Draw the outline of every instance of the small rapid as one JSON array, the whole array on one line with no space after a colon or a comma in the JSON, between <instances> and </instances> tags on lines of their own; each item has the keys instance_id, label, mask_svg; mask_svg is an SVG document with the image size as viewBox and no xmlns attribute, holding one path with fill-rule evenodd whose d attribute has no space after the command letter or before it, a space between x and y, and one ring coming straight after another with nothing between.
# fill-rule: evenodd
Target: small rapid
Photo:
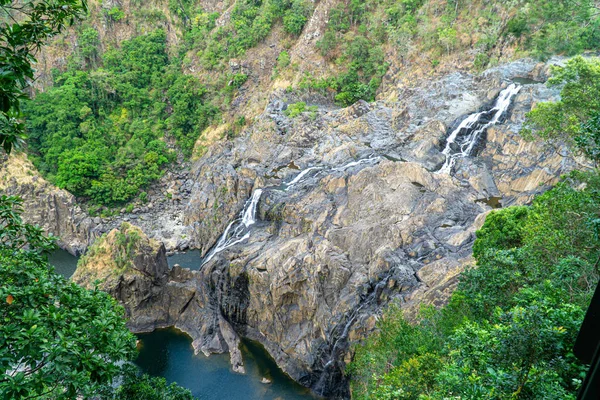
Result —
<instances>
[{"instance_id":1,"label":"small rapid","mask_svg":"<svg viewBox=\"0 0 600 400\"><path fill-rule=\"evenodd\" d=\"M298 184L301 183L310 172L316 170L320 170L323 168L319 167L310 167L302 171L291 181L287 184L286 185L284 190L287 191Z\"/></svg>"},{"instance_id":2,"label":"small rapid","mask_svg":"<svg viewBox=\"0 0 600 400\"><path fill-rule=\"evenodd\" d=\"M250 238L250 232L251 228L257 221L257 212L259 202L264 191L271 189L275 190L275 187L266 187L268 188L254 190L236 219L230 222L214 247L211 249L202 262L201 267L208 263L214 256L233 246L243 242ZM326 167L314 166L302 170L298 175L277 190L288 191L293 188L298 186L308 179L311 172L316 171L322 171ZM342 172L353 167L365 164L375 164L381 161L381 157L375 156L374 156L350 162L340 167L331 168L331 171Z\"/></svg>"},{"instance_id":3,"label":"small rapid","mask_svg":"<svg viewBox=\"0 0 600 400\"><path fill-rule=\"evenodd\" d=\"M521 89L521 85L511 84L500 92L492 109L472 114L465 118L453 132L448 136L443 153L446 158L445 162L438 173L443 173L450 174L455 166L457 159L469 157L472 153L482 134L488 128L500 122L505 115L511 104L513 99Z\"/></svg>"},{"instance_id":4,"label":"small rapid","mask_svg":"<svg viewBox=\"0 0 600 400\"><path fill-rule=\"evenodd\" d=\"M333 168L333 171L337 171L339 172L344 171L352 167L361 165L366 164L373 164L373 165L381 161L381 157L377 156L373 156L371 157L362 159L348 163L340 167Z\"/></svg>"}]
</instances>

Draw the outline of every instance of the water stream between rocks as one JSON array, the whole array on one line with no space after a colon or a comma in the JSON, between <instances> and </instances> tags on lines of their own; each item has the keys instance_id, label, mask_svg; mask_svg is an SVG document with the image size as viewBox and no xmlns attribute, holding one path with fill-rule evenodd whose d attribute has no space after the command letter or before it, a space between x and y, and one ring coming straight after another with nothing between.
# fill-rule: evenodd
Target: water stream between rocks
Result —
<instances>
[{"instance_id":1,"label":"water stream between rocks","mask_svg":"<svg viewBox=\"0 0 600 400\"><path fill-rule=\"evenodd\" d=\"M482 135L489 127L500 123L511 105L514 98L521 89L521 86L513 83L500 92L492 108L491 109L471 114L464 119L451 133L447 138L445 147L442 153L446 156L446 160L442 168L437 172L442 173L450 174L453 170L455 164L458 159L471 156Z\"/></svg>"}]
</instances>

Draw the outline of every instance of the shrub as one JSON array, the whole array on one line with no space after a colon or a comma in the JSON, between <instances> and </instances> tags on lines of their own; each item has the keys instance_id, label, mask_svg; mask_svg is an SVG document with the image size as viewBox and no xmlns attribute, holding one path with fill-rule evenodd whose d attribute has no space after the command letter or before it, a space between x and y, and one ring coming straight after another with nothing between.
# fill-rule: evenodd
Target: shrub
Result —
<instances>
[{"instance_id":1,"label":"shrub","mask_svg":"<svg viewBox=\"0 0 600 400\"><path fill-rule=\"evenodd\" d=\"M293 0L291 7L285 13L283 18L283 22L284 28L286 32L297 36L301 33L305 25L312 10L312 7L310 2L306 0Z\"/></svg>"},{"instance_id":2,"label":"shrub","mask_svg":"<svg viewBox=\"0 0 600 400\"><path fill-rule=\"evenodd\" d=\"M287 108L284 112L285 115L291 117L289 118L294 118L298 116L303 113L306 109L306 103L304 102L296 102L298 103L289 104Z\"/></svg>"},{"instance_id":3,"label":"shrub","mask_svg":"<svg viewBox=\"0 0 600 400\"><path fill-rule=\"evenodd\" d=\"M291 58L288 52L286 51L282 51L279 55L277 59L277 66L279 69L283 69L287 67L290 63Z\"/></svg>"}]
</instances>

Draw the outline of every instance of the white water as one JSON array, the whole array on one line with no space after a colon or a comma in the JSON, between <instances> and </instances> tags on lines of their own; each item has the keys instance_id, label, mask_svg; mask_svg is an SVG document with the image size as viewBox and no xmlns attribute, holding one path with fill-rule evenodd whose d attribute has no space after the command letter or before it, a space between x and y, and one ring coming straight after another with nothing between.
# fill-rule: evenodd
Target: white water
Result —
<instances>
[{"instance_id":1,"label":"white water","mask_svg":"<svg viewBox=\"0 0 600 400\"><path fill-rule=\"evenodd\" d=\"M231 222L229 224L219 239L217 243L205 258L203 261L202 266L209 262L215 255L233 246L246 240L250 237L249 228L256 223L256 214L258 203L262 195L263 191L262 189L256 189L246 203L243 209L237 218Z\"/></svg>"},{"instance_id":2,"label":"white water","mask_svg":"<svg viewBox=\"0 0 600 400\"><path fill-rule=\"evenodd\" d=\"M256 221L256 214L257 206L263 191L262 189L258 189L253 192L251 199L250 197L249 205L244 211L242 219L242 223L247 227L253 225Z\"/></svg>"},{"instance_id":3,"label":"white water","mask_svg":"<svg viewBox=\"0 0 600 400\"><path fill-rule=\"evenodd\" d=\"M380 161L381 157L370 157L372 158L359 159L361 160L354 161L337 168L333 168L334 171L344 171L349 168L359 165L363 164L372 163L374 164Z\"/></svg>"},{"instance_id":4,"label":"white water","mask_svg":"<svg viewBox=\"0 0 600 400\"><path fill-rule=\"evenodd\" d=\"M450 174L455 164L457 159L470 156L481 134L488 128L493 125L497 124L510 106L514 97L520 91L521 87L515 84L511 84L499 94L494 106L491 110L477 113L469 115L449 136L443 154L447 157L444 164L438 173L443 173Z\"/></svg>"},{"instance_id":5,"label":"white water","mask_svg":"<svg viewBox=\"0 0 600 400\"><path fill-rule=\"evenodd\" d=\"M287 184L285 189L286 191L290 189L292 187L301 182L302 179L309 173L314 170L318 170L322 168L320 167L309 167L301 172L291 181Z\"/></svg>"},{"instance_id":6,"label":"white water","mask_svg":"<svg viewBox=\"0 0 600 400\"><path fill-rule=\"evenodd\" d=\"M212 248L203 261L201 267L207 263L216 255L227 249L250 238L249 228L256 223L256 214L258 205L264 189L256 189L246 203L242 211L236 219L230 222L214 247ZM322 170L324 167L309 167L301 172L293 179L289 183L285 184L285 192L293 187L303 182L311 171ZM380 161L381 157L371 157L351 162L340 167L331 169L334 171L343 171L354 166L369 163L375 163Z\"/></svg>"}]
</instances>

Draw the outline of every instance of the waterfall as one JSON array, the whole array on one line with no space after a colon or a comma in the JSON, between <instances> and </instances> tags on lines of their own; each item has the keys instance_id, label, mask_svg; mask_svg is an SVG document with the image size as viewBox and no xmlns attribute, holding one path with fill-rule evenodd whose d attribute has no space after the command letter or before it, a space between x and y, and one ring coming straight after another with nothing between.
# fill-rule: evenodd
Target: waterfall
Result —
<instances>
[{"instance_id":1,"label":"waterfall","mask_svg":"<svg viewBox=\"0 0 600 400\"><path fill-rule=\"evenodd\" d=\"M237 218L230 222L216 244L205 257L201 265L202 267L216 255L229 248L250 238L250 227L256 223L256 215L258 204L263 193L264 189L255 189ZM317 166L307 168L301 172L288 183L284 185L284 192L306 180L309 173L316 170L322 170L324 167ZM379 157L371 157L354 161L337 168L332 168L333 171L343 171L351 167L367 163L376 163L382 159Z\"/></svg>"},{"instance_id":2,"label":"waterfall","mask_svg":"<svg viewBox=\"0 0 600 400\"><path fill-rule=\"evenodd\" d=\"M247 228L254 224L256 221L256 212L259 201L263 191L262 189L258 189L253 192L248 205L243 212L242 222L245 226Z\"/></svg>"},{"instance_id":3,"label":"waterfall","mask_svg":"<svg viewBox=\"0 0 600 400\"><path fill-rule=\"evenodd\" d=\"M443 173L450 174L455 164L457 159L470 156L482 133L489 127L498 123L504 115L510 106L514 97L520 90L522 86L512 84L500 92L492 109L469 115L448 137L443 153L447 157L444 164L438 173Z\"/></svg>"},{"instance_id":4,"label":"waterfall","mask_svg":"<svg viewBox=\"0 0 600 400\"><path fill-rule=\"evenodd\" d=\"M202 262L202 266L209 262L215 255L233 246L246 240L250 237L249 228L256 223L256 215L258 204L263 192L263 189L256 189L248 200L237 218L231 222L230 222L216 244Z\"/></svg>"},{"instance_id":5,"label":"waterfall","mask_svg":"<svg viewBox=\"0 0 600 400\"><path fill-rule=\"evenodd\" d=\"M285 191L289 190L291 188L301 182L306 175L312 171L321 169L321 167L309 167L301 172L291 181L287 184L286 183Z\"/></svg>"}]
</instances>

